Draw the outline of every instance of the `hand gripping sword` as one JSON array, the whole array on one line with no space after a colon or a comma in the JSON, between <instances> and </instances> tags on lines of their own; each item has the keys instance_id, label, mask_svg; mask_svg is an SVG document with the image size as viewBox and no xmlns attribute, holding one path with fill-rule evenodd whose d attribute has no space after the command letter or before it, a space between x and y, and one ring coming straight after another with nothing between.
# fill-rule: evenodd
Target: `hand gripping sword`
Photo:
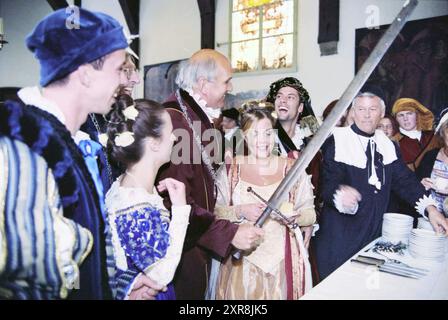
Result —
<instances>
[{"instance_id":1,"label":"hand gripping sword","mask_svg":"<svg viewBox=\"0 0 448 320\"><path fill-rule=\"evenodd\" d=\"M380 40L361 68L351 82L335 106L314 136L310 141L268 201L269 205L267 205L263 212L254 225L258 227L262 227L265 221L274 209L278 209L283 199L289 192L300 176L305 170L315 155L332 132L338 121L346 110L369 77L401 30L418 3L418 0L406 0L401 10ZM237 259L241 258L241 249L234 252L233 257Z\"/></svg>"}]
</instances>

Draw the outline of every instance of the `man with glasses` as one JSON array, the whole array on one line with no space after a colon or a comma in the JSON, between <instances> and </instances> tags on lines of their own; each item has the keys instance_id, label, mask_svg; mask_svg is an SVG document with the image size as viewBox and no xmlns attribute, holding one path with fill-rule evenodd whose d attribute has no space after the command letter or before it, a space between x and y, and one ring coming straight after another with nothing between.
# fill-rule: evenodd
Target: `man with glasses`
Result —
<instances>
[{"instance_id":1,"label":"man with glasses","mask_svg":"<svg viewBox=\"0 0 448 320\"><path fill-rule=\"evenodd\" d=\"M124 94L132 96L135 86L140 83L139 73L134 62L133 56L128 51L126 54L126 60L120 71L120 75L123 79L123 83L118 92L117 97ZM84 132L88 133L91 139L97 142L102 143L104 148L104 143L101 138L106 134L107 128L107 115L97 114L91 113L86 121L81 128ZM110 161L105 150L98 155L98 163L105 193L108 191L113 182L121 173L118 167Z\"/></svg>"}]
</instances>

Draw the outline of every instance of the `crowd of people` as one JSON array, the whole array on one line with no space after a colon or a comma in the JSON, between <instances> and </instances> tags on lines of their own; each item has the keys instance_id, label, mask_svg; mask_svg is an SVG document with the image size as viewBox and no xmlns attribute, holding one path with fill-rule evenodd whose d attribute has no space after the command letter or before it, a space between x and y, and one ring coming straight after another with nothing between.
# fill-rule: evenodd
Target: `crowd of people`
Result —
<instances>
[{"instance_id":1,"label":"crowd of people","mask_svg":"<svg viewBox=\"0 0 448 320\"><path fill-rule=\"evenodd\" d=\"M254 225L266 208L266 204L316 131L303 120L314 116L309 93L297 78L287 77L271 83L267 97L232 108L226 106L226 94L232 90L232 70L229 60L216 50L202 48L180 66L176 81L178 88L165 102L133 98L133 88L141 81L121 25L114 18L101 13L80 9L79 30L66 28L66 13L62 8L44 18L26 39L26 45L39 61L41 70L39 86L20 89L17 99L0 104L0 290L0 298L21 299L100 299L162 300L179 299L298 299L335 270L367 244L380 236L383 213L392 211L427 219L438 233L448 233L445 203L448 193L448 112L442 112L436 124L432 112L415 99L401 98L395 102L389 116L381 94L367 91L359 92L344 117L287 194L281 206L267 218L262 228ZM324 119L336 104L336 99L324 110Z\"/></svg>"}]
</instances>

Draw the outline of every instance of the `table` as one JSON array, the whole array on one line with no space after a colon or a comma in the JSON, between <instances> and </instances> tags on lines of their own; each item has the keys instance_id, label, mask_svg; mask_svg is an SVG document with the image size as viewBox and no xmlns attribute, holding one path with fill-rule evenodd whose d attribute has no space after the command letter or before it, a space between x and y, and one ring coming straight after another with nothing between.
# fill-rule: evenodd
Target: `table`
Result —
<instances>
[{"instance_id":1,"label":"table","mask_svg":"<svg viewBox=\"0 0 448 320\"><path fill-rule=\"evenodd\" d=\"M400 257L401 261L416 267L422 267L431 271L428 275L420 279L414 279L397 276L378 271L375 267L350 262L350 259L302 297L303 300L335 300L339 299L364 300L421 300L425 299L444 300L448 300L448 253L443 263L432 263L430 264L418 261L411 256L406 250L404 256L390 255L390 258ZM384 259L384 257L371 252L365 253L364 251L372 246L382 238L378 238L369 244L353 257L361 254Z\"/></svg>"}]
</instances>

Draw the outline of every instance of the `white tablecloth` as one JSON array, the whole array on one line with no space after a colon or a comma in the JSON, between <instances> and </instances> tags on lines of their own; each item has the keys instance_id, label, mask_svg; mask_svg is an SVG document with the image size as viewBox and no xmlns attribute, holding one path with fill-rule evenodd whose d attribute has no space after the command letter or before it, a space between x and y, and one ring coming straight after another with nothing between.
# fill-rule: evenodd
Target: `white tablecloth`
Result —
<instances>
[{"instance_id":1,"label":"white tablecloth","mask_svg":"<svg viewBox=\"0 0 448 320\"><path fill-rule=\"evenodd\" d=\"M352 262L348 261L301 298L305 300L327 300L336 299L377 300L400 300L415 299L419 300L426 299L439 299L448 300L448 253L444 263L424 263L417 261L406 251L404 256L392 255L388 254L390 258L396 257L403 262L407 263L412 266L425 268L431 271L428 275L420 279L412 279L394 275L378 271L375 267ZM380 239L377 239L360 251L355 257L359 254L385 259L385 258L372 252L365 253L364 251Z\"/></svg>"}]
</instances>

